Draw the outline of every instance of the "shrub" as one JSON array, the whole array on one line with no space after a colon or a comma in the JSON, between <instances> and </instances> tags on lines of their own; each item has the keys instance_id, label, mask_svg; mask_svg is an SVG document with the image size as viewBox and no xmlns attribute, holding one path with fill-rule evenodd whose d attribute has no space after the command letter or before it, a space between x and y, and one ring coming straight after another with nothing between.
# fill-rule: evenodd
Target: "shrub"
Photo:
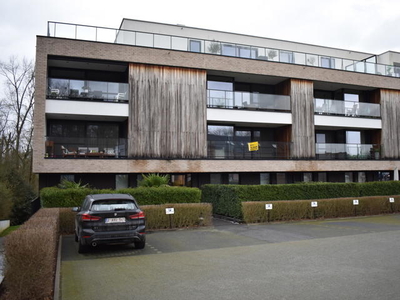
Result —
<instances>
[{"instance_id":1,"label":"shrub","mask_svg":"<svg viewBox=\"0 0 400 300\"><path fill-rule=\"evenodd\" d=\"M70 208L60 208L59 211L60 217L59 215L59 220L60 234L73 234L74 232L74 225L76 213L72 211L72 207Z\"/></svg>"},{"instance_id":2,"label":"shrub","mask_svg":"<svg viewBox=\"0 0 400 300\"><path fill-rule=\"evenodd\" d=\"M77 183L73 181L70 181L66 179L63 179L59 185L58 183L58 187L62 189L68 189L70 188L75 189L79 189L88 188L89 186L88 184L82 185L81 180Z\"/></svg>"},{"instance_id":3,"label":"shrub","mask_svg":"<svg viewBox=\"0 0 400 300\"><path fill-rule=\"evenodd\" d=\"M150 174L146 175L142 174L143 179L139 181L139 186L142 187L160 187L167 186L170 180L170 175Z\"/></svg>"},{"instance_id":4,"label":"shrub","mask_svg":"<svg viewBox=\"0 0 400 300\"><path fill-rule=\"evenodd\" d=\"M271 201L242 202L243 212L243 220L247 223L263 223L268 221L268 212L270 221L285 221L318 218L331 218L367 215L372 215L395 212L400 212L400 196L392 196L396 199L394 204L389 203L388 197L382 196L375 196L371 197L364 197L358 198L359 202L358 206L353 205L354 196L350 198L328 199L318 199L318 207L312 209L310 200L284 201L276 201L272 202L274 209L267 211L264 204L271 203Z\"/></svg>"},{"instance_id":5,"label":"shrub","mask_svg":"<svg viewBox=\"0 0 400 300\"><path fill-rule=\"evenodd\" d=\"M57 247L59 226L58 221L59 216L58 209L41 209L17 230L13 232L5 238L5 255L6 265L4 283L8 299L12 300L17 299L52 299L54 276L56 263Z\"/></svg>"},{"instance_id":6,"label":"shrub","mask_svg":"<svg viewBox=\"0 0 400 300\"><path fill-rule=\"evenodd\" d=\"M211 225L211 220L212 208L210 204L202 203L193 203L191 204L174 204L152 205L141 206L141 209L145 212L146 218L146 229L157 229L176 228L200 226L207 226ZM165 209L167 208L174 208L174 215L167 215Z\"/></svg>"},{"instance_id":7,"label":"shrub","mask_svg":"<svg viewBox=\"0 0 400 300\"><path fill-rule=\"evenodd\" d=\"M0 183L0 220L9 219L12 207L12 193L6 186L6 185L1 182Z\"/></svg>"},{"instance_id":8,"label":"shrub","mask_svg":"<svg viewBox=\"0 0 400 300\"><path fill-rule=\"evenodd\" d=\"M45 188L41 190L41 199L43 207L68 207L81 206L84 198L89 194L110 193L108 194L117 193L130 194L138 201L139 205L146 205L170 203L199 203L201 199L201 192L198 188L176 187L163 187L143 188L145 187L114 190L96 190L84 188L85 189L61 189L54 187L49 188Z\"/></svg>"}]
</instances>

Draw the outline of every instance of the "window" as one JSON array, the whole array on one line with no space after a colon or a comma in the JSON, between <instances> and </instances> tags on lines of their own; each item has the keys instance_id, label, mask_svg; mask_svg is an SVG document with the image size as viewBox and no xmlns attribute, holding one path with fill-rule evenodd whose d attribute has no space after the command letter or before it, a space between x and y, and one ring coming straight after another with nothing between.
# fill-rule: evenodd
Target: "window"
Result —
<instances>
[{"instance_id":1,"label":"window","mask_svg":"<svg viewBox=\"0 0 400 300\"><path fill-rule=\"evenodd\" d=\"M333 58L327 57L321 57L321 67L328 68L335 68L335 60Z\"/></svg>"},{"instance_id":2,"label":"window","mask_svg":"<svg viewBox=\"0 0 400 300\"><path fill-rule=\"evenodd\" d=\"M184 175L171 175L171 185L174 186L185 186L186 176Z\"/></svg>"},{"instance_id":3,"label":"window","mask_svg":"<svg viewBox=\"0 0 400 300\"><path fill-rule=\"evenodd\" d=\"M353 172L345 172L345 181L346 183L353 182Z\"/></svg>"},{"instance_id":4,"label":"window","mask_svg":"<svg viewBox=\"0 0 400 300\"><path fill-rule=\"evenodd\" d=\"M229 184L239 184L239 174L237 173L230 173L229 176Z\"/></svg>"},{"instance_id":5,"label":"window","mask_svg":"<svg viewBox=\"0 0 400 300\"><path fill-rule=\"evenodd\" d=\"M319 172L318 175L318 182L327 182L327 173L325 172Z\"/></svg>"},{"instance_id":6,"label":"window","mask_svg":"<svg viewBox=\"0 0 400 300\"><path fill-rule=\"evenodd\" d=\"M280 51L280 62L290 63L294 63L293 54L293 52L285 51Z\"/></svg>"},{"instance_id":7,"label":"window","mask_svg":"<svg viewBox=\"0 0 400 300\"><path fill-rule=\"evenodd\" d=\"M194 40L190 40L190 51L193 52L201 52L201 41Z\"/></svg>"},{"instance_id":8,"label":"window","mask_svg":"<svg viewBox=\"0 0 400 300\"><path fill-rule=\"evenodd\" d=\"M74 182L75 180L75 176L72 174L62 174L60 177L60 182L62 182L64 180L71 181L69 182Z\"/></svg>"},{"instance_id":9,"label":"window","mask_svg":"<svg viewBox=\"0 0 400 300\"><path fill-rule=\"evenodd\" d=\"M221 174L210 174L210 183L213 184L221 184L222 182L221 178Z\"/></svg>"},{"instance_id":10,"label":"window","mask_svg":"<svg viewBox=\"0 0 400 300\"><path fill-rule=\"evenodd\" d=\"M363 183L366 182L366 176L365 172L358 172L358 181L359 183Z\"/></svg>"},{"instance_id":11,"label":"window","mask_svg":"<svg viewBox=\"0 0 400 300\"><path fill-rule=\"evenodd\" d=\"M303 181L306 182L312 182L312 173L304 173L303 176Z\"/></svg>"},{"instance_id":12,"label":"window","mask_svg":"<svg viewBox=\"0 0 400 300\"><path fill-rule=\"evenodd\" d=\"M263 185L270 184L270 174L268 173L260 173L260 185Z\"/></svg>"},{"instance_id":13,"label":"window","mask_svg":"<svg viewBox=\"0 0 400 300\"><path fill-rule=\"evenodd\" d=\"M277 173L277 184L285 184L286 182L286 174L284 173Z\"/></svg>"},{"instance_id":14,"label":"window","mask_svg":"<svg viewBox=\"0 0 400 300\"><path fill-rule=\"evenodd\" d=\"M115 177L115 182L116 190L120 189L127 188L129 187L128 182L128 175L126 174L117 174Z\"/></svg>"},{"instance_id":15,"label":"window","mask_svg":"<svg viewBox=\"0 0 400 300\"><path fill-rule=\"evenodd\" d=\"M236 56L236 46L234 45L226 44L222 44L222 55L229 56Z\"/></svg>"}]
</instances>

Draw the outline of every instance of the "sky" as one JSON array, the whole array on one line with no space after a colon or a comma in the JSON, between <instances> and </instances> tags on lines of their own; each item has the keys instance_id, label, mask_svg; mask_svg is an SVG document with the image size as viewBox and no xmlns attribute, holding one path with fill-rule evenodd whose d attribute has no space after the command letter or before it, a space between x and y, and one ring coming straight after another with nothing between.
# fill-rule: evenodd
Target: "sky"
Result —
<instances>
[{"instance_id":1,"label":"sky","mask_svg":"<svg viewBox=\"0 0 400 300\"><path fill-rule=\"evenodd\" d=\"M78 24L118 28L123 18L127 18L173 24L183 24L187 26L218 30L293 41L377 54L390 50L400 52L400 0L394 0L273 0L229 1L207 0L197 1L183 0L115 0L111 1L97 0L0 0L0 61L6 61L11 55L20 58L35 59L35 35L47 35L47 21L65 22Z\"/></svg>"}]
</instances>

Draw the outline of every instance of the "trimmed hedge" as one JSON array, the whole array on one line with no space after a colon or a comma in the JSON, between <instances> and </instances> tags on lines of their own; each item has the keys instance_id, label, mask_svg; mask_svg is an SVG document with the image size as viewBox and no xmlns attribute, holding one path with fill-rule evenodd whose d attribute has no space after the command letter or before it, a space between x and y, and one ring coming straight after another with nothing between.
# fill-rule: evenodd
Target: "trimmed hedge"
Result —
<instances>
[{"instance_id":1,"label":"trimmed hedge","mask_svg":"<svg viewBox=\"0 0 400 300\"><path fill-rule=\"evenodd\" d=\"M60 189L56 187L43 188L40 193L42 207L69 207L80 206L87 195L105 193L110 194L117 193L130 194L137 200L139 205L150 205L170 203L200 203L201 197L201 192L198 188L178 187L171 187L144 187L115 190L107 189L99 190L83 188L84 189Z\"/></svg>"},{"instance_id":2,"label":"trimmed hedge","mask_svg":"<svg viewBox=\"0 0 400 300\"><path fill-rule=\"evenodd\" d=\"M241 202L258 201L302 200L313 199L324 199L350 197L355 197L383 195L393 195L400 194L400 181L389 181L387 182L349 183L306 183L292 184L270 185L214 185L210 184L202 186L202 202L211 203L213 206L213 213L232 217L240 219L243 218Z\"/></svg>"},{"instance_id":3,"label":"trimmed hedge","mask_svg":"<svg viewBox=\"0 0 400 300\"><path fill-rule=\"evenodd\" d=\"M395 203L390 203L388 196L376 196L372 197L364 197L358 198L359 202L358 206L353 205L354 198L326 199L322 199L318 200L318 207L312 208L310 200L286 201L276 201L272 202L274 209L267 211L264 205L272 201L246 202L242 202L243 210L243 220L247 223L264 223L268 221L268 211L270 221L285 221L305 219L324 218L332 218L380 214L400 212L400 196L391 196L395 199Z\"/></svg>"},{"instance_id":4,"label":"trimmed hedge","mask_svg":"<svg viewBox=\"0 0 400 300\"><path fill-rule=\"evenodd\" d=\"M20 227L5 238L5 258L6 264L4 283L6 298L11 300L34 299L53 299L54 276L56 265L57 246L59 234L59 211L56 207L52 209L41 209Z\"/></svg>"},{"instance_id":5,"label":"trimmed hedge","mask_svg":"<svg viewBox=\"0 0 400 300\"><path fill-rule=\"evenodd\" d=\"M141 209L145 212L146 218L146 229L152 230L153 229L181 228L185 227L208 226L212 224L212 205L205 203L196 203L192 204L174 204L152 205L142 206ZM174 208L174 215L167 215L165 211L166 208ZM171 217L171 223L169 222Z\"/></svg>"},{"instance_id":6,"label":"trimmed hedge","mask_svg":"<svg viewBox=\"0 0 400 300\"><path fill-rule=\"evenodd\" d=\"M187 204L174 204L152 205L145 205L140 207L144 212L146 216L146 230L192 227L203 226L208 226L212 224L212 206L207 203L191 203ZM60 232L63 234L74 234L74 221L76 213L72 212L72 208L60 208ZM174 215L171 215L171 225L170 222L170 218L165 211L166 208L175 208Z\"/></svg>"}]
</instances>

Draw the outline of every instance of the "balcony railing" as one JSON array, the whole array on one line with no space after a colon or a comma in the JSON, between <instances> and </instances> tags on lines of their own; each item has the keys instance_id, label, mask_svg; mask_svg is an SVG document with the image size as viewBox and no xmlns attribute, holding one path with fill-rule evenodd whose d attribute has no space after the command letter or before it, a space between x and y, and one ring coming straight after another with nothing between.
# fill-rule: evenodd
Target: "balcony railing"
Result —
<instances>
[{"instance_id":1,"label":"balcony railing","mask_svg":"<svg viewBox=\"0 0 400 300\"><path fill-rule=\"evenodd\" d=\"M283 111L290 111L290 96L277 95L256 93L244 92L236 92L216 90L212 90L208 89L207 92L207 106L214 108L227 108L250 109L260 110Z\"/></svg>"},{"instance_id":2,"label":"balcony railing","mask_svg":"<svg viewBox=\"0 0 400 300\"><path fill-rule=\"evenodd\" d=\"M347 101L334 100L322 99L314 99L314 112L317 114L335 115L344 116L358 117L379 118L381 117L380 108L380 104L371 103L367 103Z\"/></svg>"},{"instance_id":3,"label":"balcony railing","mask_svg":"<svg viewBox=\"0 0 400 300\"><path fill-rule=\"evenodd\" d=\"M364 160L362 159L370 160L381 159L381 145L377 144L344 144L322 143L316 143L316 159L324 160L337 159L349 159Z\"/></svg>"},{"instance_id":4,"label":"balcony railing","mask_svg":"<svg viewBox=\"0 0 400 300\"><path fill-rule=\"evenodd\" d=\"M203 53L252 59L302 65L355 72L395 77L400 77L400 67L375 63L366 61L361 61L308 53L296 52L285 50L217 41L206 40L194 38L175 36L110 28L91 26L57 22L48 22L48 36L55 37L86 40L113 43L156 48Z\"/></svg>"},{"instance_id":5,"label":"balcony railing","mask_svg":"<svg viewBox=\"0 0 400 300\"><path fill-rule=\"evenodd\" d=\"M262 141L259 142L259 151L249 151L248 145L246 142L230 141L208 141L208 158L213 159L290 159L290 153L291 143L280 142Z\"/></svg>"},{"instance_id":6,"label":"balcony railing","mask_svg":"<svg viewBox=\"0 0 400 300\"><path fill-rule=\"evenodd\" d=\"M61 137L47 137L45 145L46 147L46 157L55 158L127 158L127 139L123 138L85 138L73 137L69 138Z\"/></svg>"},{"instance_id":7,"label":"balcony railing","mask_svg":"<svg viewBox=\"0 0 400 300\"><path fill-rule=\"evenodd\" d=\"M48 81L47 99L82 100L105 101L112 102L128 102L129 96L129 84L125 83L107 82L80 80L65 79L49 78Z\"/></svg>"}]
</instances>

